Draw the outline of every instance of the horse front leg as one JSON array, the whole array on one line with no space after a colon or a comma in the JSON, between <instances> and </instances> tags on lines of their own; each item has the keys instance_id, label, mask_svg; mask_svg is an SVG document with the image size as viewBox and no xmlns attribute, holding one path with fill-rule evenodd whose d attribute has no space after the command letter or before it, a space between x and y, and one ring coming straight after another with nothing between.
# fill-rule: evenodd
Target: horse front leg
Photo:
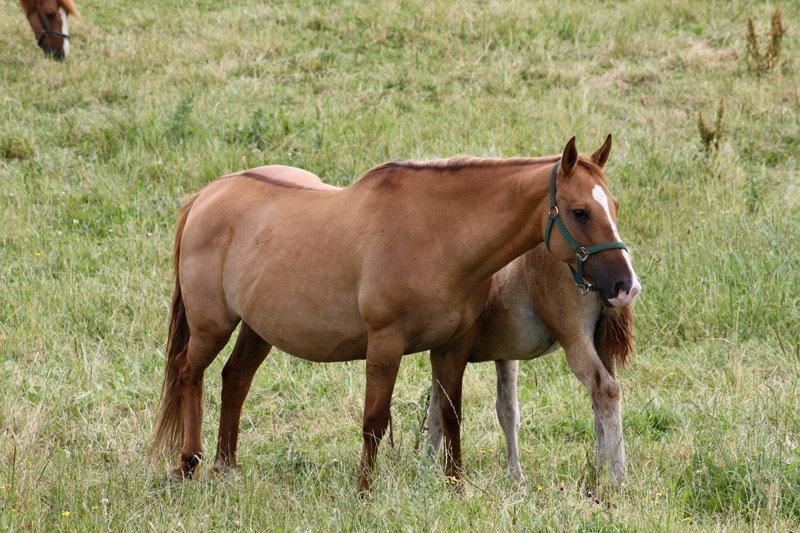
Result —
<instances>
[{"instance_id":1,"label":"horse front leg","mask_svg":"<svg viewBox=\"0 0 800 533\"><path fill-rule=\"evenodd\" d=\"M598 469L604 466L610 460L612 475L615 482L620 482L625 473L626 459L621 417L621 390L613 375L600 359L593 344L589 341L572 346L566 350L568 363L574 374L584 385L590 394L595 418L596 458Z\"/></svg>"},{"instance_id":2,"label":"horse front leg","mask_svg":"<svg viewBox=\"0 0 800 533\"><path fill-rule=\"evenodd\" d=\"M391 399L400 363L405 347L405 336L395 331L382 330L369 333L366 360L366 388L362 431L363 437L363 444L357 480L357 489L361 494L369 490L378 447L389 423Z\"/></svg>"},{"instance_id":3,"label":"horse front leg","mask_svg":"<svg viewBox=\"0 0 800 533\"><path fill-rule=\"evenodd\" d=\"M460 435L463 374L474 342L474 329L469 331L448 345L430 350L431 361L434 380L433 387L438 388L438 403L441 423L444 439L445 475L458 481L461 477L462 471L461 448Z\"/></svg>"},{"instance_id":4,"label":"horse front leg","mask_svg":"<svg viewBox=\"0 0 800 533\"><path fill-rule=\"evenodd\" d=\"M508 473L515 481L523 481L523 476L519 457L518 436L520 420L517 392L518 361L495 360L497 379L497 389L496 410L498 419L503 430L506 444L508 461Z\"/></svg>"}]
</instances>

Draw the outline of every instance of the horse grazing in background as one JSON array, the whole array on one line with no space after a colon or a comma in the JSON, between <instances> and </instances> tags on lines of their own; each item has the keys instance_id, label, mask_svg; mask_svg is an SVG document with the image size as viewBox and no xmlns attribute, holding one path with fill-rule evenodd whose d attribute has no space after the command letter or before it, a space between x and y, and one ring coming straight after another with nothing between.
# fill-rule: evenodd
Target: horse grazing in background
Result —
<instances>
[{"instance_id":1,"label":"horse grazing in background","mask_svg":"<svg viewBox=\"0 0 800 533\"><path fill-rule=\"evenodd\" d=\"M169 473L176 478L191 478L202 457L201 442L203 373L242 322L235 346L223 370L222 405L215 466L221 472L234 467L241 408L255 372L273 345L294 356L318 363L366 359L366 387L362 430L363 443L357 482L358 491L368 491L378 446L388 425L393 388L402 356L445 344L469 331L484 307L492 274L542 241L551 230L553 210L547 193L558 180L559 204L568 215L562 222L588 245L610 240L615 229L603 214L584 220L577 211L597 204L596 190L604 190L600 167L606 156L601 150L589 157L579 156L572 137L560 157L497 159L458 158L424 163L388 163L373 169L344 190L323 184L314 174L288 167L267 166L218 178L188 200L180 211L174 249L176 273L160 411L152 451L180 449L180 462ZM593 257L588 272L613 304L631 297L635 277L624 251L616 247ZM581 270L583 261L564 239L557 236L550 244L555 257Z\"/></svg>"},{"instance_id":2,"label":"horse grazing in background","mask_svg":"<svg viewBox=\"0 0 800 533\"><path fill-rule=\"evenodd\" d=\"M37 44L47 55L59 60L65 59L69 52L69 32L68 19L69 15L78 16L77 8L72 0L19 0L22 8L35 35Z\"/></svg>"},{"instance_id":3,"label":"horse grazing in background","mask_svg":"<svg viewBox=\"0 0 800 533\"><path fill-rule=\"evenodd\" d=\"M625 471L625 452L621 421L621 404L620 389L614 378L616 362L625 364L632 348L632 312L630 306L614 307L606 305L602 296L594 291L588 293L577 290L568 267L559 261L541 244L513 261L494 275L485 308L476 322L472 336L443 349L439 357L455 356L459 360L466 358L470 362L494 361L497 377L496 413L505 436L508 461L508 473L518 481L523 477L519 459L518 436L520 418L517 397L518 360L533 359L554 351L560 345L565 348L568 365L589 392L594 413L596 462L599 468L610 461L613 478L619 482ZM436 456L442 438L441 387L434 378L431 390L427 422L430 455Z\"/></svg>"}]
</instances>

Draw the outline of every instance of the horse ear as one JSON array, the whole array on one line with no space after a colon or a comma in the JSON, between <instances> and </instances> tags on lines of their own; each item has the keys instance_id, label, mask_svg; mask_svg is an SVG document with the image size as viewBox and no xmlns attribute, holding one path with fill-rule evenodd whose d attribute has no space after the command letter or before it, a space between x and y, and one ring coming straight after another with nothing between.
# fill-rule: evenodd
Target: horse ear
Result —
<instances>
[{"instance_id":1,"label":"horse ear","mask_svg":"<svg viewBox=\"0 0 800 533\"><path fill-rule=\"evenodd\" d=\"M596 152L592 154L591 158L599 167L603 168L605 165L609 157L612 144L612 135L609 133L604 143Z\"/></svg>"},{"instance_id":2,"label":"horse ear","mask_svg":"<svg viewBox=\"0 0 800 533\"><path fill-rule=\"evenodd\" d=\"M58 0L59 5L64 8L64 9L69 15L76 16L80 16L74 3L73 0Z\"/></svg>"},{"instance_id":3,"label":"horse ear","mask_svg":"<svg viewBox=\"0 0 800 533\"><path fill-rule=\"evenodd\" d=\"M573 136L568 142L564 149L561 161L561 169L564 175L565 176L569 176L573 171L578 158L578 153L576 147L576 138Z\"/></svg>"}]
</instances>

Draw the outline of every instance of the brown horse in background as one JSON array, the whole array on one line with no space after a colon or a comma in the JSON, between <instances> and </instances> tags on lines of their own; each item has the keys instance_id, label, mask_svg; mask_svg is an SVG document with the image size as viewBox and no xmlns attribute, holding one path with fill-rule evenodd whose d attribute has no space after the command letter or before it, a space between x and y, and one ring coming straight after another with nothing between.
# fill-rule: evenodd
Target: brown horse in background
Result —
<instances>
[{"instance_id":1,"label":"brown horse in background","mask_svg":"<svg viewBox=\"0 0 800 533\"><path fill-rule=\"evenodd\" d=\"M78 16L77 8L72 0L20 0L20 4L33 31L38 45L47 55L59 60L65 59L69 52L69 33L68 16Z\"/></svg>"},{"instance_id":2,"label":"brown horse in background","mask_svg":"<svg viewBox=\"0 0 800 533\"><path fill-rule=\"evenodd\" d=\"M483 309L492 274L543 240L549 214L548 187L556 165L560 204L569 212L594 204L593 191L602 184L599 173L610 146L609 141L590 157L579 157L574 138L568 142L561 157L498 159L459 158L429 163L389 163L375 168L348 188L340 189L322 184L311 172L272 165L219 178L189 199L181 210L175 242L176 275L160 413L154 440L154 450L180 448L180 462L170 473L177 478L191 477L201 459L203 372L227 342L238 322L242 324L235 347L223 370L222 406L215 465L221 471L234 467L241 408L254 374L272 346L309 361L326 362L366 359L366 387L363 424L363 444L357 484L360 491L369 489L377 448L389 422L392 392L402 356L445 344L469 331ZM622 250L612 250L593 257L588 272L610 299L626 298L635 277ZM615 231L607 219L585 220L568 214L564 223L587 244L610 241ZM576 256L563 239L555 238L550 247L556 258L575 267Z\"/></svg>"},{"instance_id":3,"label":"brown horse in background","mask_svg":"<svg viewBox=\"0 0 800 533\"><path fill-rule=\"evenodd\" d=\"M517 481L523 478L519 457L518 437L520 418L517 397L518 360L533 359L554 351L559 345L564 346L568 363L574 374L588 389L594 411L596 460L598 469L610 461L613 478L618 482L625 472L625 452L621 421L621 398L619 385L615 382L615 367L618 362L625 364L632 348L632 310L631 306L609 307L597 292L582 293L577 288L567 266L559 261L541 244L513 261L494 275L484 311L476 322L471 342L456 342L440 356L473 362L494 361L497 375L496 413L505 437L508 460L508 473ZM430 456L438 452L442 436L441 385L433 378L427 421Z\"/></svg>"}]
</instances>

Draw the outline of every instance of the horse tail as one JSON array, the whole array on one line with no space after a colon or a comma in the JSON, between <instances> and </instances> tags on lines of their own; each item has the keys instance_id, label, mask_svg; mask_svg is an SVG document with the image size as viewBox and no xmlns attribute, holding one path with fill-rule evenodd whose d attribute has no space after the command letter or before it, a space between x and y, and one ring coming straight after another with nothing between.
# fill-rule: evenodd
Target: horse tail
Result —
<instances>
[{"instance_id":1,"label":"horse tail","mask_svg":"<svg viewBox=\"0 0 800 533\"><path fill-rule=\"evenodd\" d=\"M632 350L633 338L633 314L630 306L618 308L604 308L596 325L595 332L595 343L598 353L604 365L613 376L615 363L619 362L625 368Z\"/></svg>"},{"instance_id":2,"label":"horse tail","mask_svg":"<svg viewBox=\"0 0 800 533\"><path fill-rule=\"evenodd\" d=\"M159 413L151 447L151 455L155 460L160 454L175 451L180 444L183 434L183 417L179 385L179 374L184 362L189 339L189 329L181 290L179 272L179 263L182 237L189 212L198 195L197 193L187 199L179 211L174 246L174 264L175 280L169 320L165 367L161 393Z\"/></svg>"}]
</instances>

